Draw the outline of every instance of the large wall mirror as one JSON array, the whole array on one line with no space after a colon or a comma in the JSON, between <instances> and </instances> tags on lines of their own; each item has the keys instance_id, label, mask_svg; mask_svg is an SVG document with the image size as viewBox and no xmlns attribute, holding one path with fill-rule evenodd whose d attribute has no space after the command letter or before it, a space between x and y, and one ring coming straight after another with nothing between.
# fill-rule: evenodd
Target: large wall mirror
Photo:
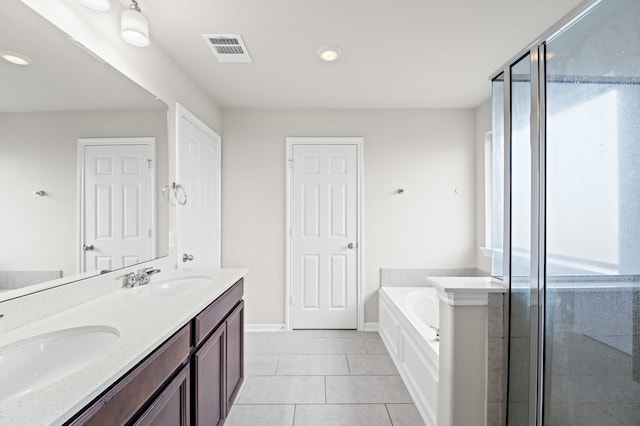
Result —
<instances>
[{"instance_id":1,"label":"large wall mirror","mask_svg":"<svg viewBox=\"0 0 640 426\"><path fill-rule=\"evenodd\" d=\"M167 106L116 70L78 45L56 27L19 1L8 1L0 5L0 50L19 53L31 59L30 65L16 65L0 59L0 301L35 290L57 285L168 255L168 206L160 197L161 189L168 181Z\"/></svg>"}]
</instances>

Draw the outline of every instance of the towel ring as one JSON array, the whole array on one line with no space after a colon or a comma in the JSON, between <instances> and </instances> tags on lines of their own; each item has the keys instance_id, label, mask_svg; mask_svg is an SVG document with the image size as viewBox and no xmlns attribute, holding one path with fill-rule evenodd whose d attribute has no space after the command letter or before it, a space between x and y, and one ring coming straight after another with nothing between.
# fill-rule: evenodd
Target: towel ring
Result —
<instances>
[{"instance_id":1,"label":"towel ring","mask_svg":"<svg viewBox=\"0 0 640 426\"><path fill-rule=\"evenodd\" d=\"M166 202L171 205L174 206L178 204L182 205L186 204L188 199L187 194L184 188L181 184L176 184L175 182L171 182L170 184L164 187L161 191L161 198L162 202ZM169 192L168 194L165 199L165 193ZM174 201L172 201L171 193L172 195L172 192Z\"/></svg>"}]
</instances>

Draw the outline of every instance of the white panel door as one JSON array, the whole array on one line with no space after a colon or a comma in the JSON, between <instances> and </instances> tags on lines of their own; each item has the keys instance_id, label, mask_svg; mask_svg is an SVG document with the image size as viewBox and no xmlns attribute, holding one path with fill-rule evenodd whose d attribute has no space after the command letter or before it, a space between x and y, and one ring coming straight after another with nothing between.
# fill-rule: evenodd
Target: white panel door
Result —
<instances>
[{"instance_id":1,"label":"white panel door","mask_svg":"<svg viewBox=\"0 0 640 426\"><path fill-rule=\"evenodd\" d=\"M358 325L357 282L357 196L357 145L301 145L292 145L291 218L292 228L291 243L292 329L322 328L329 329L356 329Z\"/></svg>"},{"instance_id":2,"label":"white panel door","mask_svg":"<svg viewBox=\"0 0 640 426\"><path fill-rule=\"evenodd\" d=\"M185 190L187 201L185 205L177 204L178 242L179 267L220 267L220 139L216 133L182 107L180 107L178 129L178 181ZM193 260L184 262L183 256L193 256Z\"/></svg>"},{"instance_id":3,"label":"white panel door","mask_svg":"<svg viewBox=\"0 0 640 426\"><path fill-rule=\"evenodd\" d=\"M84 225L81 231L83 248L82 253L81 266L82 272L118 269L152 259L153 244L152 233L152 197L153 147L147 144L136 145L122 144L113 145L86 145L83 149L83 199Z\"/></svg>"}]
</instances>

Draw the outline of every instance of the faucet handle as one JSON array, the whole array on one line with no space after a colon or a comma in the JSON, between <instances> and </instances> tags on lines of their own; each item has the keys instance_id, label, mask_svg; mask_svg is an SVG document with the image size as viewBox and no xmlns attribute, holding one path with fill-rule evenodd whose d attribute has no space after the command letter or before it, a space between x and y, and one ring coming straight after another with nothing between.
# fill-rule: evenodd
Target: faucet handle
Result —
<instances>
[{"instance_id":1,"label":"faucet handle","mask_svg":"<svg viewBox=\"0 0 640 426\"><path fill-rule=\"evenodd\" d=\"M137 276L135 272L130 272L126 274L118 277L116 278L119 279L125 278L125 287L130 288L135 286L138 282Z\"/></svg>"}]
</instances>

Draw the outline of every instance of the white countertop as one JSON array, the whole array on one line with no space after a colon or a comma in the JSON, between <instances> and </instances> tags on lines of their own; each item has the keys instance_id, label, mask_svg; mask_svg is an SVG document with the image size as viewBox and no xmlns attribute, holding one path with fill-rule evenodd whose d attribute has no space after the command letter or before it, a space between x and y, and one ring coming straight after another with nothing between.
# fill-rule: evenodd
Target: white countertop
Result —
<instances>
[{"instance_id":1,"label":"white countertop","mask_svg":"<svg viewBox=\"0 0 640 426\"><path fill-rule=\"evenodd\" d=\"M437 290L439 298L446 303L453 306L476 306L487 305L488 301L488 293L504 293L508 291L508 287L500 281L490 277L426 277L426 282Z\"/></svg>"},{"instance_id":2,"label":"white countertop","mask_svg":"<svg viewBox=\"0 0 640 426\"><path fill-rule=\"evenodd\" d=\"M10 399L0 404L0 425L57 425L63 423L89 403L159 346L247 273L247 269L221 269L195 270L175 269L154 276L149 285L166 281L188 278L209 278L212 285L166 297L156 297L143 294L142 288L122 289L0 335L0 347L35 336L70 328L93 326L106 326L119 330L119 340L109 353L99 360L57 382L31 392L17 399Z\"/></svg>"},{"instance_id":3,"label":"white countertop","mask_svg":"<svg viewBox=\"0 0 640 426\"><path fill-rule=\"evenodd\" d=\"M502 293L508 291L508 289L502 282L491 277L426 277L427 282L437 289L446 292L491 292Z\"/></svg>"}]
</instances>

